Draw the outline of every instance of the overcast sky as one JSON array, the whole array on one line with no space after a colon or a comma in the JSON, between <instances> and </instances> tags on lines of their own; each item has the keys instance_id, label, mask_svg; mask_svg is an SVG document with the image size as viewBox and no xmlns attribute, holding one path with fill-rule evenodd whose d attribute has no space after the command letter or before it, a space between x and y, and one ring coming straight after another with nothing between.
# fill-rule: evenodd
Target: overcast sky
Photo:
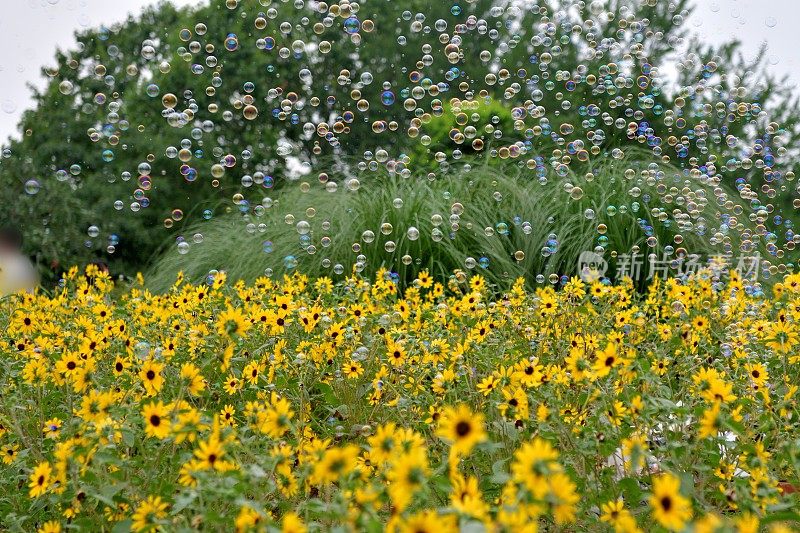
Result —
<instances>
[{"instance_id":1,"label":"overcast sky","mask_svg":"<svg viewBox=\"0 0 800 533\"><path fill-rule=\"evenodd\" d=\"M31 105L30 92L25 85L30 82L40 87L45 83L39 73L42 66L52 64L56 47L67 49L74 45L73 32L78 29L112 24L124 19L128 13L138 11L141 7L151 4L153 0L0 0L3 5L0 15L0 122L0 145L11 135L16 135L16 124L23 110ZM795 23L800 26L800 0L696 0L699 7L688 27L709 41L719 42L735 36L743 40L745 53L751 56L757 52L761 43L766 42L769 48L768 56L772 71L780 74L789 73L795 86L800 82L800 27L794 28ZM199 0L172 0L176 5L196 4Z\"/></svg>"}]
</instances>

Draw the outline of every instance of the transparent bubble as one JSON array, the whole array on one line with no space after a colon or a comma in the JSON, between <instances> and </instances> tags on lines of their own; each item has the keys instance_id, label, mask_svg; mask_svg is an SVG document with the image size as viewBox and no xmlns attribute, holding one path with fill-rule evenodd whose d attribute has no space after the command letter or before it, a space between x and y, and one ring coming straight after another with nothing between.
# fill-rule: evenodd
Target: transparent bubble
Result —
<instances>
[{"instance_id":1,"label":"transparent bubble","mask_svg":"<svg viewBox=\"0 0 800 533\"><path fill-rule=\"evenodd\" d=\"M246 105L243 110L243 114L244 118L250 121L255 120L258 116L258 109L253 105Z\"/></svg>"},{"instance_id":2,"label":"transparent bubble","mask_svg":"<svg viewBox=\"0 0 800 533\"><path fill-rule=\"evenodd\" d=\"M59 85L59 92L64 95L68 95L72 94L74 90L74 86L72 82L68 80L63 80Z\"/></svg>"},{"instance_id":3,"label":"transparent bubble","mask_svg":"<svg viewBox=\"0 0 800 533\"><path fill-rule=\"evenodd\" d=\"M26 194L31 195L36 195L40 191L41 187L40 183L34 179L30 179L25 182L24 187Z\"/></svg>"},{"instance_id":4,"label":"transparent bubble","mask_svg":"<svg viewBox=\"0 0 800 533\"><path fill-rule=\"evenodd\" d=\"M358 18L354 17L348 17L344 22L344 30L349 34L353 34L358 33L361 27L361 24Z\"/></svg>"}]
</instances>

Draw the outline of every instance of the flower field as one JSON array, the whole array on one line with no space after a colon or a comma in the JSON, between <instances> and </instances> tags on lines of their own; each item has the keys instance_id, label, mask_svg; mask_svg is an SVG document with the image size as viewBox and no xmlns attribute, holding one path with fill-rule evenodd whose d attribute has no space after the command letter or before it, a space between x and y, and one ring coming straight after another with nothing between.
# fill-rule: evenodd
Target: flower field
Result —
<instances>
[{"instance_id":1,"label":"flower field","mask_svg":"<svg viewBox=\"0 0 800 533\"><path fill-rule=\"evenodd\" d=\"M227 282L222 272L198 287L179 280L165 295L150 294L140 282L120 294L106 275L90 269L85 276L72 269L63 287L53 295L19 295L0 303L3 349L0 377L0 518L4 529L14 531L236 530L241 531L537 531L728 531L789 530L800 518L796 489L800 482L800 435L798 425L800 275L789 276L766 297L754 297L735 276L724 284L703 276L683 282L672 279L653 283L646 294L637 295L630 285L586 284L575 278L558 291L544 287L528 293L521 280L499 292L478 276L454 275L444 287L424 272L403 295L381 274L372 282L353 276L337 286L325 278L258 279L252 286Z\"/></svg>"}]
</instances>

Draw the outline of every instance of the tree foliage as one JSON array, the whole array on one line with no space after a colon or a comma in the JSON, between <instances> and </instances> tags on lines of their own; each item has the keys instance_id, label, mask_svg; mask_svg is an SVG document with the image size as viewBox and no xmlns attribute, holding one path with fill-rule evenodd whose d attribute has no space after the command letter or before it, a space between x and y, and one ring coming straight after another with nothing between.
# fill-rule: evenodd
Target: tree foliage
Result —
<instances>
[{"instance_id":1,"label":"tree foliage","mask_svg":"<svg viewBox=\"0 0 800 533\"><path fill-rule=\"evenodd\" d=\"M105 256L115 271L134 272L183 230L180 222L164 230L163 222L175 208L183 210L186 220L204 210L231 210L230 195L240 190L240 176L260 172L273 176L276 190L294 178L291 164L330 165L330 171L344 173L376 142L368 120L357 119L348 125L348 133L331 147L303 125L336 118L332 107L307 105L285 117L279 102L297 86L299 69L311 71L302 83L305 93L346 99L356 85L374 105L379 105L383 81L388 81L401 101L409 64L426 42L425 32L409 33L406 22L382 1L362 1L360 17L373 19L376 30L354 47L336 24L316 34L306 8L280 2L281 16L264 32L252 27L252 18L216 0L182 10L164 2L117 25L80 32L76 49L56 52L54 67L42 70L50 81L42 92L34 91L35 107L25 112L20 124L21 139L11 140L0 161L1 224L19 225L26 233L26 247L46 272L53 261L65 265ZM543 4L526 3L523 8L495 0L464 2L462 19L471 13L489 21L488 31L469 34L471 50L496 50L488 67L477 53L465 54L454 67L439 53L419 70L452 73L452 86L462 81L479 86L494 106L501 106L514 79L488 86L473 77L490 69L530 70L520 90L531 94L541 91L537 101L548 109L562 108L564 82L594 71L605 75L594 85L581 83L567 96L574 105L542 120L542 131L525 136L529 150L549 161L559 124L570 122L587 130L605 128L602 150L649 138L667 138L671 133L665 124L642 124L637 131L605 127L619 119L638 120L632 108L646 109L658 115L672 110L676 116L702 116L711 101L730 101L692 131L675 146L650 146L655 156L671 153L673 162L687 170L712 159L718 168L702 167L702 172L720 172L742 146L760 138L768 152L770 138L784 128L788 140L797 141L797 103L764 68L763 56L750 65L742 60L737 41L718 47L686 39L685 21L690 11L688 0L671 2L612 0L595 20L588 40L597 39L600 45L587 50L575 36L581 29L567 16L551 21ZM424 119L432 139L425 152L417 138L395 135L393 149L410 153L418 167L439 166L432 154L448 147L448 93L438 96L445 103ZM643 72L668 61L677 61L680 79L634 87L619 85L619 72ZM312 48L283 58L254 44L268 33L285 47L298 40L316 43L323 39L333 44L327 56ZM182 39L181 29L194 30L199 22L208 28L203 42L215 44L214 63L194 64L191 49L202 45ZM401 4L410 14L425 12L425 25L439 19L452 20L450 3L406 0ZM251 94L261 110L258 120L250 121L218 104L240 101L248 81L254 84ZM164 118L161 97L172 92L191 113L184 122L173 124ZM191 183L179 173L180 161L164 153L167 146L190 151L199 176ZM240 159L235 172L227 173L212 187L209 168L229 153ZM138 211L130 212L140 173L152 182ZM794 191L785 174L775 171L774 178L784 196L776 205L788 204ZM709 95L691 89L699 76L729 93ZM733 165L727 183L733 189L736 176L748 181L756 170ZM758 105L742 113L734 105L753 90ZM400 120L406 115L400 104L384 109L385 121ZM593 116L586 107L601 99L618 103ZM516 134L504 125L512 122L498 110L501 126L493 137ZM342 71L372 74L372 83L350 80ZM543 44L553 56L548 69L539 69ZM34 195L25 193L25 182L35 178L42 186ZM222 44L233 33L241 45L230 53ZM619 45L603 47L603 36L613 35ZM97 239L85 233L92 224L102 229ZM275 29L283 19L293 22L288 32ZM542 44L538 36L544 23L549 40ZM153 47L153 56L141 53L148 39ZM792 165L799 159L784 148ZM246 9L267 11L253 2Z\"/></svg>"}]
</instances>

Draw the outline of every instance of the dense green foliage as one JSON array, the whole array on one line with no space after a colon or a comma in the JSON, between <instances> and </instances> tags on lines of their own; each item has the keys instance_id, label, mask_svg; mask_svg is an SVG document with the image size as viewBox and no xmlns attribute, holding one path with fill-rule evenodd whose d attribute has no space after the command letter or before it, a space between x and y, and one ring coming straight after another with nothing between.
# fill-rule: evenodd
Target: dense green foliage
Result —
<instances>
[{"instance_id":1,"label":"dense green foliage","mask_svg":"<svg viewBox=\"0 0 800 533\"><path fill-rule=\"evenodd\" d=\"M267 94L270 88L296 89L300 65L313 71L304 93L345 99L351 88L334 83L341 69L372 73L374 82L362 90L376 100L382 80L407 81L407 67L424 42L421 34L405 34L395 11L376 1L362 2L361 16L373 18L377 30L370 35L368 46L353 47L339 27L328 28L317 37L308 24L296 24L287 36L273 30L276 39L287 45L295 39L310 41L324 38L334 44L326 57L311 53L297 57L262 59L253 43L260 34L240 11L227 10L222 1L180 10L165 2L118 25L79 33L77 49L57 52L47 88L35 94L36 107L26 112L20 124L21 139L11 141L0 162L1 225L14 224L26 231L26 248L45 272L53 261L66 265L106 255L114 271L132 273L145 267L159 249L187 230L179 223L165 231L161 223L176 207L187 213L228 206L242 175L259 171L274 176L277 190L293 177L287 170L287 156L312 165L318 171L348 174L362 152L375 146L369 121L355 121L336 149L324 145L318 154L311 150L316 138L303 132L303 123L324 120L325 107L303 109L291 120L277 120L268 107L278 110L280 101ZM790 131L788 147L796 140L797 108L777 82L765 73L762 59L748 65L741 59L736 42L718 49L695 42L688 47L698 54L697 61L684 62L674 87L650 86L635 96L636 87L615 87L613 72L600 87L579 84L570 99L583 105L615 95L628 103L610 111L609 119L626 118L623 107L672 109L675 94L683 94L690 102L683 114L697 116L708 96L681 89L700 77L719 80L740 98L745 90L731 72L748 72L760 82L751 84L763 109L778 110L775 116L751 113L741 117L721 108L707 127L708 142L680 162L692 166L691 156L725 162L737 148L722 141L728 134L742 141L762 137L767 122L776 118ZM687 0L678 1L673 11L665 2L616 0L606 7L619 20L634 11L650 25L614 34L617 41L634 46L648 36L642 58L619 57L638 66L663 63L686 32L672 14L690 9ZM397 136L395 150L409 153L420 176L428 168L441 173L451 162L438 163L432 155L448 147L446 106L428 124L432 141L426 150L415 137ZM542 20L535 10L516 13L520 25L511 33L496 19L506 49L497 66L529 65L534 48L529 39ZM560 52L553 55L550 72L565 71L579 77L578 64L593 72L610 57L588 57L570 39L570 29L555 25L552 40ZM190 55L179 35L181 28L192 28L200 21L208 27L207 40L218 43L218 65L193 74ZM256 81L255 100L266 102L257 121L248 122L235 112L228 116L208 104L233 101L247 81ZM206 161L196 181L189 184L178 172L180 162L165 155L165 147L178 147L189 144L196 160ZM181 127L171 126L161 115L161 97L169 91L177 95L183 105L196 109L192 121ZM130 213L139 165L147 161L151 166L150 206ZM226 175L218 187L210 187L209 167L229 152L241 159L234 175ZM451 18L449 3L408 0L402 5L412 13L424 9L428 21ZM531 153L550 161L556 124L551 116L548 130L529 139ZM588 130L603 126L600 118L582 116L578 105L562 111L556 120L575 123ZM466 54L458 64L463 80L486 69L475 54ZM463 5L465 15L488 16L494 0L477 0ZM609 128L602 150L631 143L625 131ZM560 91L545 90L539 103L548 109L559 109ZM229 33L237 33L242 44L236 52L226 52L221 44ZM475 49L497 47L489 35L470 35ZM502 106L504 83L487 88L495 106ZM439 53L425 71L442 72L451 67ZM777 171L775 181L786 198L777 205L788 204L791 187ZM154 40L156 56L146 60L140 52L144 39ZM24 183L33 177L43 185L36 195L25 195ZM597 38L614 29L610 19L596 21ZM386 120L403 116L402 105L380 111ZM224 82L211 97L207 90L216 71ZM113 254L105 254L110 235L120 238ZM512 135L508 127L498 128L487 140ZM86 237L90 224L101 227L99 238ZM757 169L733 169L738 176L747 179ZM66 96L58 89L66 80L74 87ZM156 97L146 94L150 83L160 86ZM76 171L57 180L56 173L75 166ZM93 101L97 93L104 93L107 101L100 106ZM255 206L264 190L249 192ZM401 33L408 39L405 47L395 44ZM104 161L104 149L113 151L113 161ZM522 179L537 179L522 167ZM291 13L294 7L285 3L280 10ZM509 122L498 109L499 124ZM121 212L114 208L116 200L124 203ZM252 152L249 160L241 157L244 150ZM735 176L725 177L731 189ZM793 160L791 151L781 161ZM576 174L586 170L574 164ZM655 155L645 154L644 164Z\"/></svg>"},{"instance_id":2,"label":"dense green foliage","mask_svg":"<svg viewBox=\"0 0 800 533\"><path fill-rule=\"evenodd\" d=\"M224 270L230 279L252 282L268 270L280 275L293 273L297 265L285 257L303 257L301 270L313 277L351 274L348 267L358 262L359 253L364 256L362 273L373 277L382 267L395 272L401 288L407 286L421 269L427 269L437 279L443 279L457 270L465 270L465 260L472 258L472 268L500 287L521 276L533 287L538 274L572 275L577 271L580 254L600 244L614 250L640 249L642 283L650 275L646 238L651 234L668 243L672 230L658 223L647 209L660 206L653 201L648 207L634 201L632 209L608 210L602 206L624 206L630 181L619 176L643 154L634 151L627 160L608 159L596 167L594 179L585 183L582 198L572 201L565 185L578 180L574 174L556 178L543 185L524 176L529 172L510 165L478 166L438 180L371 177L357 191L312 189L305 193L296 188L285 191L274 205L256 215L243 215L236 212L186 228L187 235L202 234L205 242L193 245L188 255L183 255L172 245L145 276L151 289L161 291L169 288L180 271L197 283L213 270ZM293 225L284 221L286 211L297 219L309 218L313 240L328 243L309 256ZM719 251L704 237L690 233L685 244L695 253L703 253L708 257ZM457 231L452 230L449 219L454 203L464 207ZM614 279L618 263L610 256L608 276ZM601 235L594 229L601 224L608 229ZM305 215L308 208L316 209L315 217ZM651 187L642 191L657 198ZM595 213L590 219L585 216L586 209ZM680 179L680 170L672 169L673 175ZM335 238L323 240L318 235L330 235Z\"/></svg>"}]
</instances>

